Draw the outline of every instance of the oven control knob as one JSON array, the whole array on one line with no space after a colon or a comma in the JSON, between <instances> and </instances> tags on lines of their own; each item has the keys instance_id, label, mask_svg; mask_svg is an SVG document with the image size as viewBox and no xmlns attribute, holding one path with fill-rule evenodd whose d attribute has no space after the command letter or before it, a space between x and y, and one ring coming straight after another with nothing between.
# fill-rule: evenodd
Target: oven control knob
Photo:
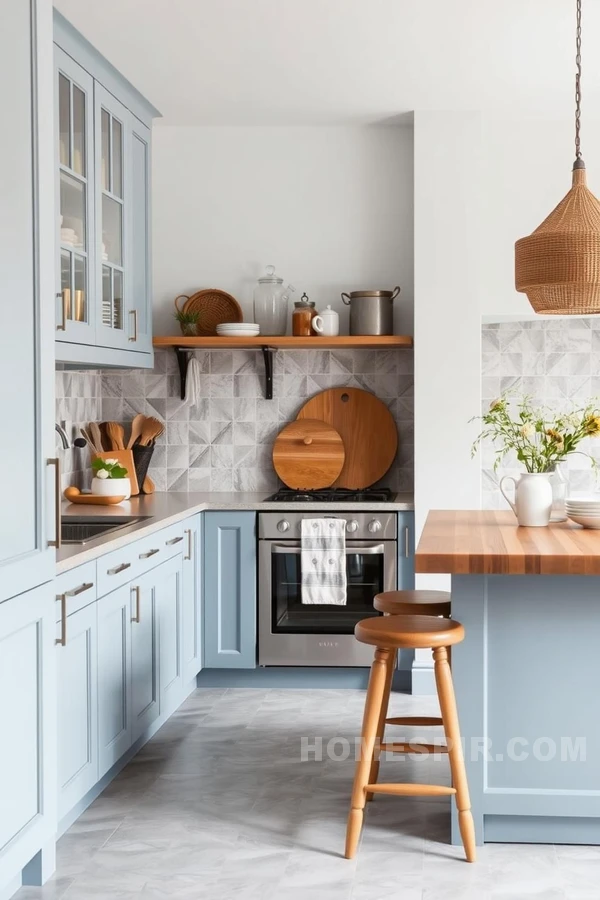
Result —
<instances>
[{"instance_id":1,"label":"oven control knob","mask_svg":"<svg viewBox=\"0 0 600 900\"><path fill-rule=\"evenodd\" d=\"M368 531L371 533L377 533L381 530L382 526L380 521L376 519L373 520L368 523Z\"/></svg>"},{"instance_id":2,"label":"oven control knob","mask_svg":"<svg viewBox=\"0 0 600 900\"><path fill-rule=\"evenodd\" d=\"M358 529L359 525L357 520L352 520L347 523L346 528L347 532L351 533L355 533Z\"/></svg>"},{"instance_id":3,"label":"oven control knob","mask_svg":"<svg viewBox=\"0 0 600 900\"><path fill-rule=\"evenodd\" d=\"M277 528L279 532L287 532L290 527L290 522L284 519L280 520L277 524Z\"/></svg>"}]
</instances>

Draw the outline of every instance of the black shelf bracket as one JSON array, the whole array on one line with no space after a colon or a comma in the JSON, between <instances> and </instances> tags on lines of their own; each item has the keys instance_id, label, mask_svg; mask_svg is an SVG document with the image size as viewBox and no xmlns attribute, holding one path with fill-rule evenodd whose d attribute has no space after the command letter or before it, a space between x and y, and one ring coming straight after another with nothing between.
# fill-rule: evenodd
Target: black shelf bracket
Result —
<instances>
[{"instance_id":1,"label":"black shelf bracket","mask_svg":"<svg viewBox=\"0 0 600 900\"><path fill-rule=\"evenodd\" d=\"M178 365L180 380L180 399L185 401L188 366L193 350L189 348L176 346L174 348ZM265 371L265 399L273 399L273 355L277 349L266 345L261 346Z\"/></svg>"}]
</instances>

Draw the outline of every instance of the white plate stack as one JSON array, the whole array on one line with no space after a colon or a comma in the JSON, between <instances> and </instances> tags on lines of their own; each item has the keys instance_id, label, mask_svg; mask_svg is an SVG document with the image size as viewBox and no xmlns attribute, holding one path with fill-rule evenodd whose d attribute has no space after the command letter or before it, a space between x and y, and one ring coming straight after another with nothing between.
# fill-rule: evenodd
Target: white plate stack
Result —
<instances>
[{"instance_id":1,"label":"white plate stack","mask_svg":"<svg viewBox=\"0 0 600 900\"><path fill-rule=\"evenodd\" d=\"M255 337L259 335L260 331L260 325L253 323L245 323L223 323L216 326L216 332L218 336L231 337Z\"/></svg>"},{"instance_id":2,"label":"white plate stack","mask_svg":"<svg viewBox=\"0 0 600 900\"><path fill-rule=\"evenodd\" d=\"M565 502L566 514L570 519L586 528L595 529L600 529L600 494L583 497L573 497L567 498Z\"/></svg>"}]
</instances>

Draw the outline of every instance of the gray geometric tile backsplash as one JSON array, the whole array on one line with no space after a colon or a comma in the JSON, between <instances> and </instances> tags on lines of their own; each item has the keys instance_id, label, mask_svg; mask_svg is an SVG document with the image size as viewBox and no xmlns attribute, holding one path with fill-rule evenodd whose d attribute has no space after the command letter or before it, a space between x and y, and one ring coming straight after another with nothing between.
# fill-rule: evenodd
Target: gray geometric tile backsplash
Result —
<instances>
[{"instance_id":1,"label":"gray geometric tile backsplash","mask_svg":"<svg viewBox=\"0 0 600 900\"><path fill-rule=\"evenodd\" d=\"M580 319L552 319L536 321L487 324L482 327L482 391L483 409L487 410L491 401L507 390L532 396L534 402L557 412L570 408L573 401L578 405L585 405L588 401L600 398L600 316ZM498 484L501 476L524 471L515 458L509 456L497 472L493 471L493 454L489 446L482 448L482 504L484 508L507 508L507 504L499 491ZM599 490L596 477L586 457L571 455L563 468L572 491ZM579 446L600 462L600 439L587 439Z\"/></svg>"},{"instance_id":2,"label":"gray geometric tile backsplash","mask_svg":"<svg viewBox=\"0 0 600 900\"><path fill-rule=\"evenodd\" d=\"M264 369L261 351L243 350L195 351L201 370L201 400L191 407L180 400L176 358L173 350L156 350L154 370L104 370L91 376L99 381L86 388L89 393L98 391L99 399L96 406L71 392L84 386L78 376L91 373L57 372L57 418L78 423L93 419L114 420L127 426L138 412L155 416L166 423L165 434L158 440L149 472L159 490L188 491L274 491L280 485L271 463L272 442L283 425L292 420L307 398L326 388L336 386L360 387L375 393L391 409L399 430L399 449L395 462L381 482L395 490L413 491L414 430L413 353L407 350L373 351L350 350L346 351L305 350L277 352L274 356L274 399L264 400ZM73 459L65 464L69 477L80 465L77 450L65 453Z\"/></svg>"},{"instance_id":3,"label":"gray geometric tile backsplash","mask_svg":"<svg viewBox=\"0 0 600 900\"><path fill-rule=\"evenodd\" d=\"M63 488L73 484L81 488L89 486L91 480L90 463L90 455L87 447L82 449L72 447L74 439L80 436L80 427L92 421L102 420L101 372L96 370L76 371L56 370L55 374L55 414L57 423L65 423L67 434L72 448L64 451L57 435L56 440L57 452L61 461L62 483Z\"/></svg>"}]
</instances>

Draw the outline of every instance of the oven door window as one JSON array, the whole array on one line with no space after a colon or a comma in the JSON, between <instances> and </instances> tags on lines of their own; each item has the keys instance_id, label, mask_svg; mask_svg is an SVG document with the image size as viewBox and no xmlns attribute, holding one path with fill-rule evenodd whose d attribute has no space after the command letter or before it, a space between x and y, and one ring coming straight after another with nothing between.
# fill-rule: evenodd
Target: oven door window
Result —
<instances>
[{"instance_id":1,"label":"oven door window","mask_svg":"<svg viewBox=\"0 0 600 900\"><path fill-rule=\"evenodd\" d=\"M356 623L361 619L379 614L373 608L374 595L384 590L384 553L381 544L373 546L357 543L346 545L347 603L343 606L337 605L303 604L301 593L300 549L298 545L290 546L274 545L271 554L272 575L271 586L272 632L283 634L352 634Z\"/></svg>"}]
</instances>

